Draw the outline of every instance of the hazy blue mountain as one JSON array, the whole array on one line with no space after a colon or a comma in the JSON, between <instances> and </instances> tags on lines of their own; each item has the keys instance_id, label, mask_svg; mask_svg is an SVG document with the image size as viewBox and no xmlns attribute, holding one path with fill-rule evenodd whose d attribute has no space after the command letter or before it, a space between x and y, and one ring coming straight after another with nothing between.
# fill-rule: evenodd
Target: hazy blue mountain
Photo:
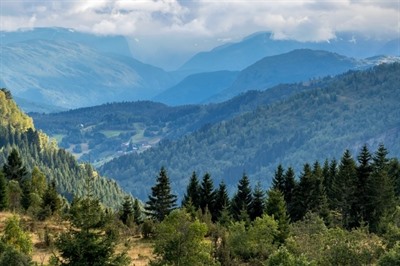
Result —
<instances>
[{"instance_id":1,"label":"hazy blue mountain","mask_svg":"<svg viewBox=\"0 0 400 266\"><path fill-rule=\"evenodd\" d=\"M153 97L166 87L174 83L170 75L159 68L144 64L130 57L112 54L106 54L76 42L41 40L30 40L22 42L15 42L0 47L2 56L0 66L2 84L9 88L15 96L39 104L43 103L63 108L72 108L96 105L107 102L146 99Z\"/></svg>"},{"instance_id":2,"label":"hazy blue mountain","mask_svg":"<svg viewBox=\"0 0 400 266\"><path fill-rule=\"evenodd\" d=\"M330 75L336 75L342 73L351 69L355 69L366 66L366 62L347 57L334 53L324 51L304 49L300 49L283 54L266 57L262 59L241 71L236 79L230 87L222 91L210 101L219 101L226 100L242 92L250 90L264 90L281 83L289 83L305 81L314 78L318 78Z\"/></svg>"},{"instance_id":3,"label":"hazy blue mountain","mask_svg":"<svg viewBox=\"0 0 400 266\"><path fill-rule=\"evenodd\" d=\"M327 158L340 157L342 152L347 148L355 154L364 143L368 143L374 150L380 142L389 148L390 156L400 156L400 145L398 141L400 134L400 94L398 85L400 81L400 63L381 65L369 70L361 71L351 71L333 78L326 78L314 89L297 94L278 103L262 106L251 112L240 115L228 121L223 121L203 128L176 141L163 141L155 147L139 154L134 153L122 156L105 164L101 168L102 173L117 179L124 188L145 200L154 182L154 177L162 166L166 166L174 191L182 196L193 169L200 175L209 172L217 183L223 179L230 189L234 190L238 180L245 171L254 183L257 179L268 186L276 166L281 162L285 167L292 166L299 171L304 163Z\"/></svg>"},{"instance_id":4,"label":"hazy blue mountain","mask_svg":"<svg viewBox=\"0 0 400 266\"><path fill-rule=\"evenodd\" d=\"M236 43L232 43L223 45L206 52L201 52L195 55L184 64L179 70L194 73L209 71L228 70L236 71L241 70L248 66L265 57L289 52L295 49L301 49L305 48L317 50L324 50L338 53L350 57L363 58L378 55L376 54L395 55L400 55L398 50L393 50L391 44L381 40L376 40L370 39L350 33L340 33L337 38L328 42L301 42L289 40L274 40L271 33L262 32L253 34ZM392 41L398 44L398 41Z\"/></svg>"},{"instance_id":5,"label":"hazy blue mountain","mask_svg":"<svg viewBox=\"0 0 400 266\"><path fill-rule=\"evenodd\" d=\"M219 93L230 86L238 75L238 72L228 71L218 71L216 72L201 73L190 75L177 84L153 98L153 100L162 102L169 105L177 105L194 104L205 103L211 97Z\"/></svg>"},{"instance_id":6,"label":"hazy blue mountain","mask_svg":"<svg viewBox=\"0 0 400 266\"><path fill-rule=\"evenodd\" d=\"M50 28L21 29L17 31L9 32L0 31L0 35L3 45L19 42L24 42L34 40L61 41L75 42L90 47L101 52L112 53L127 56L132 56L129 47L129 45L125 37L117 35L113 36L109 35L106 36L80 32L71 29L55 27Z\"/></svg>"}]
</instances>

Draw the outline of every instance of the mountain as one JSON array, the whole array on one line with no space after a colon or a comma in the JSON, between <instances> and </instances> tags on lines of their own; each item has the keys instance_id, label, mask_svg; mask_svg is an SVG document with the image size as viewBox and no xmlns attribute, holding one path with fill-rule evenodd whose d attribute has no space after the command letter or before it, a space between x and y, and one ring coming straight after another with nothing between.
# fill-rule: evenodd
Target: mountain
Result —
<instances>
[{"instance_id":1,"label":"mountain","mask_svg":"<svg viewBox=\"0 0 400 266\"><path fill-rule=\"evenodd\" d=\"M37 127L59 141L61 146L72 152L81 160L92 161L98 166L113 158L129 153L141 152L165 139L176 139L206 126L208 127L218 122L230 119L237 115L253 111L260 105L270 104L287 98L303 91L318 87L319 81L314 81L305 86L298 84L281 85L265 91L252 91L244 93L228 101L216 104L199 105L169 106L164 104L147 101L112 103L86 108L81 108L64 112L46 114L40 113L31 113Z\"/></svg>"},{"instance_id":2,"label":"mountain","mask_svg":"<svg viewBox=\"0 0 400 266\"><path fill-rule=\"evenodd\" d=\"M338 54L325 51L305 49L299 49L283 54L266 57L253 64L241 71L236 79L230 87L223 90L218 95L213 97L212 101L219 101L228 99L242 92L250 90L264 90L281 83L290 83L304 81L308 81L309 79L322 77L330 75L336 75L347 71L351 69L356 69L362 67L366 67L367 62L346 57Z\"/></svg>"},{"instance_id":3,"label":"mountain","mask_svg":"<svg viewBox=\"0 0 400 266\"><path fill-rule=\"evenodd\" d=\"M80 43L66 41L37 39L11 43L0 46L2 57L0 64L0 74L3 86L11 89L16 98L21 98L37 104L45 104L67 109L95 105L107 102L129 100L146 99L157 95L160 91L174 82L170 75L161 69L142 63L130 57L112 54L105 54Z\"/></svg>"},{"instance_id":4,"label":"mountain","mask_svg":"<svg viewBox=\"0 0 400 266\"><path fill-rule=\"evenodd\" d=\"M35 40L60 41L78 43L82 45L90 47L99 52L117 54L130 57L132 56L128 42L125 37L117 35L111 36L113 35L96 35L77 31L70 29L57 27L47 28L39 28L23 29L11 32L0 31L0 36L2 41L2 45L6 45L14 43L31 41Z\"/></svg>"},{"instance_id":5,"label":"mountain","mask_svg":"<svg viewBox=\"0 0 400 266\"><path fill-rule=\"evenodd\" d=\"M398 140L400 133L400 87L400 63L393 64L383 64L368 70L360 71L351 71L333 78L327 78L316 88L301 93L276 103L259 107L255 110L235 117L233 119L208 126L174 141L163 141L153 148L139 154L134 153L117 158L103 165L99 171L105 175L115 178L127 190L145 199L161 166L165 166L168 171L174 192L182 196L193 169L200 175L210 172L215 181L224 180L230 190L234 190L238 180L245 171L253 181L257 180L267 185L269 184L276 166L281 162L285 167L292 166L299 172L303 163L323 158L339 158L346 147L354 153L366 142L375 150L379 142L390 148L391 156L400 156L400 146Z\"/></svg>"},{"instance_id":6,"label":"mountain","mask_svg":"<svg viewBox=\"0 0 400 266\"><path fill-rule=\"evenodd\" d=\"M216 72L201 73L190 75L182 80L182 81L153 98L154 101L158 101L170 105L175 105L196 104L203 103L213 96L219 93L230 86L236 78L239 72L229 71L218 71Z\"/></svg>"},{"instance_id":7,"label":"mountain","mask_svg":"<svg viewBox=\"0 0 400 266\"><path fill-rule=\"evenodd\" d=\"M399 44L398 40L388 41L371 39L351 33L341 33L334 39L324 42L302 42L290 40L276 40L271 33L262 32L253 34L236 43L231 43L220 46L206 52L201 52L195 55L179 68L179 71L195 73L210 71L228 70L233 71L239 71L265 57L281 54L297 49L303 49L324 50L341 54L349 57L364 58L374 56L379 54L388 55L400 55L399 50L392 49L394 44Z\"/></svg>"},{"instance_id":8,"label":"mountain","mask_svg":"<svg viewBox=\"0 0 400 266\"><path fill-rule=\"evenodd\" d=\"M7 158L13 148L17 149L22 160L28 171L31 172L34 167L38 167L45 175L48 182L54 179L58 192L69 200L74 196L83 196L87 192L89 181L92 187L91 193L100 199L102 203L109 207L116 208L120 206L126 193L119 187L115 181L107 179L101 176L88 164L79 164L74 157L63 149L60 149L55 142L50 140L48 136L42 132L35 129L32 119L21 111L13 100L10 92L5 89L0 89L0 166L7 162Z\"/></svg>"}]
</instances>

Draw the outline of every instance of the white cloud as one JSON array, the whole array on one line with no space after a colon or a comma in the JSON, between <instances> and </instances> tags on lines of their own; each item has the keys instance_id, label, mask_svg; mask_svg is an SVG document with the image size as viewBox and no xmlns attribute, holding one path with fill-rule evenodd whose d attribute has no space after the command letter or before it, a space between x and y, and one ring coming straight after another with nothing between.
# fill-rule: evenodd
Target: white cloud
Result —
<instances>
[{"instance_id":1,"label":"white cloud","mask_svg":"<svg viewBox=\"0 0 400 266\"><path fill-rule=\"evenodd\" d=\"M238 40L256 31L271 31L275 38L294 39L305 41L322 41L334 38L337 32L344 31L358 32L373 38L390 38L399 37L400 31L400 2L396 0L327 0L323 1L313 0L72 0L12 0L0 1L0 30L13 30L23 27L44 27L51 26L66 27L98 34L122 34L132 38L139 38L141 43L136 43L135 48L142 52L155 53L148 48L156 48L164 45L166 49L172 49L189 53L200 49L209 49L225 40Z\"/></svg>"}]
</instances>

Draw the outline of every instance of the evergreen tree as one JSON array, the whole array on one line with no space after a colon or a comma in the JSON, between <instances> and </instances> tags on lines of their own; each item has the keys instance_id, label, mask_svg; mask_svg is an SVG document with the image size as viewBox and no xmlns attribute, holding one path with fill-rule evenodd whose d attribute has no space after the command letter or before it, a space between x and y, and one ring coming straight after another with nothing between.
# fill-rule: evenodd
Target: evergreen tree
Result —
<instances>
[{"instance_id":1,"label":"evergreen tree","mask_svg":"<svg viewBox=\"0 0 400 266\"><path fill-rule=\"evenodd\" d=\"M250 211L250 205L252 201L252 193L249 180L246 174L243 174L242 178L239 180L238 184L238 188L236 193L232 199L231 206L231 210L233 218L237 221L242 220L239 218L244 216L244 211L249 217Z\"/></svg>"},{"instance_id":2,"label":"evergreen tree","mask_svg":"<svg viewBox=\"0 0 400 266\"><path fill-rule=\"evenodd\" d=\"M89 197L75 199L71 207L70 214L71 226L69 230L62 233L56 241L55 245L61 258L54 256L52 260L56 262L56 265L103 265L116 266L129 265L130 260L125 253L115 254L118 237L117 232L107 225L106 214L97 199Z\"/></svg>"},{"instance_id":3,"label":"evergreen tree","mask_svg":"<svg viewBox=\"0 0 400 266\"><path fill-rule=\"evenodd\" d=\"M176 207L176 202L177 198L176 195L172 194L171 191L169 179L165 168L161 167L159 174L156 181L156 185L152 187L152 194L150 195L145 207L146 213L161 222L165 217L167 215Z\"/></svg>"},{"instance_id":4,"label":"evergreen tree","mask_svg":"<svg viewBox=\"0 0 400 266\"><path fill-rule=\"evenodd\" d=\"M134 222L138 225L142 223L143 222L142 211L139 204L139 200L136 198L133 205L133 216Z\"/></svg>"},{"instance_id":5,"label":"evergreen tree","mask_svg":"<svg viewBox=\"0 0 400 266\"><path fill-rule=\"evenodd\" d=\"M372 156L369 151L367 146L364 144L357 158L358 162L357 171L357 181L355 195L354 213L355 217L353 219L355 222L354 226L359 226L362 221L367 221L368 217L367 216L368 190L368 185L372 170L370 163Z\"/></svg>"},{"instance_id":6,"label":"evergreen tree","mask_svg":"<svg viewBox=\"0 0 400 266\"><path fill-rule=\"evenodd\" d=\"M46 191L47 185L46 178L43 172L41 172L37 166L35 166L32 171L31 178L31 187L32 193L34 193L41 197L43 196L45 191Z\"/></svg>"},{"instance_id":7,"label":"evergreen tree","mask_svg":"<svg viewBox=\"0 0 400 266\"><path fill-rule=\"evenodd\" d=\"M222 211L229 208L229 204L230 200L228 194L225 183L222 181L219 185L219 187L217 191L216 192L216 198L214 206L214 212L216 215L217 216L212 218L214 222L218 220L221 216Z\"/></svg>"},{"instance_id":8,"label":"evergreen tree","mask_svg":"<svg viewBox=\"0 0 400 266\"><path fill-rule=\"evenodd\" d=\"M7 209L8 207L8 199L9 199L7 186L7 182L5 177L2 171L0 171L0 211L3 211Z\"/></svg>"},{"instance_id":9,"label":"evergreen tree","mask_svg":"<svg viewBox=\"0 0 400 266\"><path fill-rule=\"evenodd\" d=\"M292 213L294 192L297 185L295 178L295 174L293 168L289 167L285 173L284 178L284 191L282 192L285 200L288 211L291 217L292 217Z\"/></svg>"},{"instance_id":10,"label":"evergreen tree","mask_svg":"<svg viewBox=\"0 0 400 266\"><path fill-rule=\"evenodd\" d=\"M356 165L354 159L353 159L349 150L346 150L343 155L340 162L338 172L334 180L333 181L332 190L334 193L333 207L342 214L342 224L344 227L349 229L353 227L356 222L354 219L354 213L353 207L355 203L355 198L357 178Z\"/></svg>"},{"instance_id":11,"label":"evergreen tree","mask_svg":"<svg viewBox=\"0 0 400 266\"><path fill-rule=\"evenodd\" d=\"M133 205L131 197L127 196L124 198L124 202L123 202L120 216L120 220L126 225L128 225L130 220L134 219L133 218L134 211L133 209Z\"/></svg>"},{"instance_id":12,"label":"evergreen tree","mask_svg":"<svg viewBox=\"0 0 400 266\"><path fill-rule=\"evenodd\" d=\"M186 206L189 200L191 198L192 206L194 206L196 210L199 208L200 208L200 189L199 182L197 177L196 172L193 171L191 178L190 178L188 186L187 185L187 190L185 194L182 202L182 206Z\"/></svg>"},{"instance_id":13,"label":"evergreen tree","mask_svg":"<svg viewBox=\"0 0 400 266\"><path fill-rule=\"evenodd\" d=\"M388 152L384 146L380 145L374 155L372 159L373 161L371 165L372 167L372 172L368 184L368 201L367 214L369 227L372 232L376 232L380 229L379 226L384 226L379 224L382 219L383 218L388 215L391 215L396 205L394 183L388 173L389 167L389 160L387 157Z\"/></svg>"},{"instance_id":14,"label":"evergreen tree","mask_svg":"<svg viewBox=\"0 0 400 266\"><path fill-rule=\"evenodd\" d=\"M284 169L282 165L280 163L275 171L275 174L273 179L272 182L272 189L277 189L281 191L283 193L285 189L285 185L284 180L285 182L284 173Z\"/></svg>"},{"instance_id":15,"label":"evergreen tree","mask_svg":"<svg viewBox=\"0 0 400 266\"><path fill-rule=\"evenodd\" d=\"M200 188L200 208L204 214L207 208L215 217L214 208L216 194L214 190L214 186L213 181L209 173L206 173L203 177Z\"/></svg>"},{"instance_id":16,"label":"evergreen tree","mask_svg":"<svg viewBox=\"0 0 400 266\"><path fill-rule=\"evenodd\" d=\"M21 206L22 206L24 210L26 210L30 207L31 203L31 183L29 179L26 179L22 181L21 187L22 191L21 200Z\"/></svg>"},{"instance_id":17,"label":"evergreen tree","mask_svg":"<svg viewBox=\"0 0 400 266\"><path fill-rule=\"evenodd\" d=\"M335 181L338 171L338 164L336 160L334 159L330 161L329 170L327 173L327 175L324 175L324 185L326 189L326 193L328 198L328 203L330 207L330 208L334 209L335 207L335 191L333 187L334 179Z\"/></svg>"},{"instance_id":18,"label":"evergreen tree","mask_svg":"<svg viewBox=\"0 0 400 266\"><path fill-rule=\"evenodd\" d=\"M25 166L24 166L17 150L14 147L11 152L7 159L7 163L3 165L3 171L5 175L8 180L15 180L21 183L22 180L26 177L27 173Z\"/></svg>"},{"instance_id":19,"label":"evergreen tree","mask_svg":"<svg viewBox=\"0 0 400 266\"><path fill-rule=\"evenodd\" d=\"M289 234L289 225L290 219L288 215L285 201L281 192L275 189L268 190L268 198L266 204L266 214L273 217L278 224L278 228L279 232L277 238L280 243L283 243Z\"/></svg>"},{"instance_id":20,"label":"evergreen tree","mask_svg":"<svg viewBox=\"0 0 400 266\"><path fill-rule=\"evenodd\" d=\"M61 201L58 191L57 193L56 185L54 180L52 180L52 181L48 186L45 192L44 192L42 204L42 211L40 215L40 219L44 219L56 213L60 210L61 206Z\"/></svg>"},{"instance_id":21,"label":"evergreen tree","mask_svg":"<svg viewBox=\"0 0 400 266\"><path fill-rule=\"evenodd\" d=\"M261 217L264 213L265 205L265 195L260 182L258 182L254 189L252 199L252 201L250 205L250 218L253 222L257 217Z\"/></svg>"}]
</instances>

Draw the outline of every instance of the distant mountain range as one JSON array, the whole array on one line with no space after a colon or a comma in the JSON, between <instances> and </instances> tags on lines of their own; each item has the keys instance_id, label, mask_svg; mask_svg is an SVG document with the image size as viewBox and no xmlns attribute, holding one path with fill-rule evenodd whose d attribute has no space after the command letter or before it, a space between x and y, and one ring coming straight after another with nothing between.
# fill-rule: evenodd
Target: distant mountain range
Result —
<instances>
[{"instance_id":1,"label":"distant mountain range","mask_svg":"<svg viewBox=\"0 0 400 266\"><path fill-rule=\"evenodd\" d=\"M112 101L119 101L151 98L167 86L174 83L172 77L163 70L140 62L130 57L112 54L105 54L81 44L67 41L31 40L1 46L2 54L2 59L0 63L2 85L10 89L17 99L20 98L40 104L49 104L62 108L72 108L96 105Z\"/></svg>"},{"instance_id":2,"label":"distant mountain range","mask_svg":"<svg viewBox=\"0 0 400 266\"><path fill-rule=\"evenodd\" d=\"M226 44L207 52L198 53L179 69L171 72L166 72L160 68L143 63L133 58L126 39L122 36L99 36L62 28L37 28L10 32L0 32L1 39L0 86L10 89L21 107L26 111L49 112L81 107L97 105L108 102L140 100L155 100L172 105L194 104L224 101L250 89L266 89L280 83L306 81L311 78L337 74L350 69L357 69L365 63L364 57L382 55L399 55L399 38L388 42L368 39L350 33L341 35L329 42L300 42L288 40L274 40L270 33L256 33L237 43Z\"/></svg>"},{"instance_id":3,"label":"distant mountain range","mask_svg":"<svg viewBox=\"0 0 400 266\"><path fill-rule=\"evenodd\" d=\"M133 153L119 157L103 165L100 169L102 173L117 180L126 189L144 200L154 181L154 177L162 165L167 168L175 192L182 196L192 171L197 171L199 175L210 172L216 183L223 179L230 190L234 190L238 180L245 171L252 181L260 181L266 185L270 183L275 169L279 163L283 163L284 167L294 166L298 173L303 163L318 160L339 158L344 149L350 149L354 155L365 142L374 150L380 142L385 144L393 156L400 156L400 146L398 141L400 134L400 87L400 63L381 65L365 71L352 71L334 78L326 78L317 82L311 90L301 92L274 104L260 105L253 111L236 116L230 120L212 124L174 141L163 141L151 149L139 154ZM304 87L309 86L297 84Z\"/></svg>"},{"instance_id":4,"label":"distant mountain range","mask_svg":"<svg viewBox=\"0 0 400 266\"><path fill-rule=\"evenodd\" d=\"M184 64L183 64L179 70L194 73L224 70L236 71L241 70L261 59L267 56L271 56L286 53L296 49L303 49L324 50L340 54L348 57L363 58L379 55L385 55L400 56L400 38L389 41L371 39L351 33L341 33L334 39L327 42L302 42L290 40L274 40L272 34L267 32L262 32L253 34L236 43L226 44L215 48L210 51L202 52L195 55Z\"/></svg>"}]
</instances>

